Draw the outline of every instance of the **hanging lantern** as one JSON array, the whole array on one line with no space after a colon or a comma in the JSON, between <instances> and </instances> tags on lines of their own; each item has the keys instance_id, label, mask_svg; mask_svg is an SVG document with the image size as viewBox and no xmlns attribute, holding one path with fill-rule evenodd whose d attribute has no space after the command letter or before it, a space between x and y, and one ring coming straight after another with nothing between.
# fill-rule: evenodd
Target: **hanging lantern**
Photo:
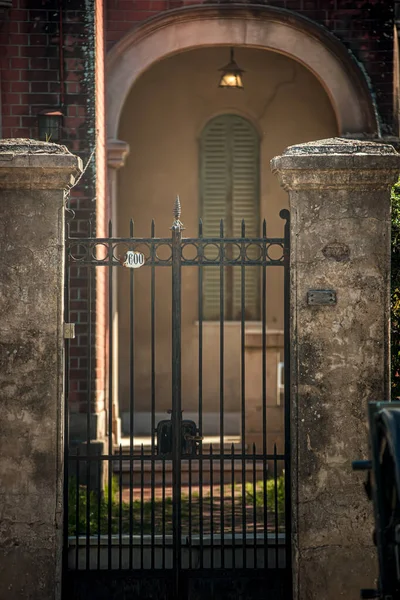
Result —
<instances>
[{"instance_id":1,"label":"hanging lantern","mask_svg":"<svg viewBox=\"0 0 400 600\"><path fill-rule=\"evenodd\" d=\"M224 88L244 89L242 79L242 75L244 72L237 64L234 59L234 51L231 47L230 54L230 62L223 68L219 69L222 73L219 84L219 87Z\"/></svg>"}]
</instances>

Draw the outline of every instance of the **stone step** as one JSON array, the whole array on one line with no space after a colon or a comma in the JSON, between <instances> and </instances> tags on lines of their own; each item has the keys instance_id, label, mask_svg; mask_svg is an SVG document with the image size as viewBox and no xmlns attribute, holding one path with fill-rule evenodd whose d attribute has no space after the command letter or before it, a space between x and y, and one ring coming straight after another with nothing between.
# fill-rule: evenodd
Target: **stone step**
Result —
<instances>
[{"instance_id":1,"label":"stone step","mask_svg":"<svg viewBox=\"0 0 400 600\"><path fill-rule=\"evenodd\" d=\"M151 450L152 440L150 435L138 435L133 438L133 451L135 455L141 454L142 444L144 453L149 453ZM220 436L214 435L212 436L204 436L202 444L203 454L209 454L211 444L212 445L213 453L218 454L221 447L221 441ZM233 445L234 451L239 453L242 449L241 435L225 435L223 446L224 452L230 453ZM120 441L121 449L123 455L130 454L131 442L129 436L123 436ZM114 454L118 454L120 449L117 444L114 448ZM245 445L245 449L247 450L247 445Z\"/></svg>"}]
</instances>

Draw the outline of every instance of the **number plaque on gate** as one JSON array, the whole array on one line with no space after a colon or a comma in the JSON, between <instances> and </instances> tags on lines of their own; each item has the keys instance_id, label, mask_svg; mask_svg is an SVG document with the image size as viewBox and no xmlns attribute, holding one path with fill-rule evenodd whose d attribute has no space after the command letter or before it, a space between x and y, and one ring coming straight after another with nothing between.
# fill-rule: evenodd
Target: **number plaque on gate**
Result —
<instances>
[{"instance_id":1,"label":"number plaque on gate","mask_svg":"<svg viewBox=\"0 0 400 600\"><path fill-rule=\"evenodd\" d=\"M131 268L138 268L144 265L145 263L145 256L143 253L135 251L127 251L123 264L124 267Z\"/></svg>"}]
</instances>

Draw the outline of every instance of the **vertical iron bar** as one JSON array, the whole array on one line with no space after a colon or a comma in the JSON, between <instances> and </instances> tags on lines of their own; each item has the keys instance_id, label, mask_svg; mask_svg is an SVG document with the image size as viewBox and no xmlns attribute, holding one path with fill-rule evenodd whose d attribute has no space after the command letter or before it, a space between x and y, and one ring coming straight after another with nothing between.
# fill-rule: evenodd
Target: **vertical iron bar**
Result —
<instances>
[{"instance_id":1,"label":"vertical iron bar","mask_svg":"<svg viewBox=\"0 0 400 600\"><path fill-rule=\"evenodd\" d=\"M97 493L97 569L100 569L100 551L101 547L100 543L101 539L101 503L102 485L101 478L104 466L104 464L101 458L101 454L99 454L97 458L97 482L98 486Z\"/></svg>"},{"instance_id":2,"label":"vertical iron bar","mask_svg":"<svg viewBox=\"0 0 400 600\"><path fill-rule=\"evenodd\" d=\"M77 447L76 456L76 469L75 473L76 481L75 518L75 543L76 547L75 558L75 570L78 570L79 564L79 513L80 497L79 499L80 476L80 467L79 460L80 454L79 447Z\"/></svg>"},{"instance_id":3,"label":"vertical iron bar","mask_svg":"<svg viewBox=\"0 0 400 600\"><path fill-rule=\"evenodd\" d=\"M278 485L277 462L277 448L275 442L274 447L274 501L275 523L275 568L278 569L278 561L279 557L278 546L279 536L278 538L279 515L278 510L279 512L278 499Z\"/></svg>"},{"instance_id":4,"label":"vertical iron bar","mask_svg":"<svg viewBox=\"0 0 400 600\"><path fill-rule=\"evenodd\" d=\"M215 568L214 567L214 493L213 486L214 488L213 467L213 448L211 443L210 445L209 453L210 459L210 559L211 569Z\"/></svg>"},{"instance_id":5,"label":"vertical iron bar","mask_svg":"<svg viewBox=\"0 0 400 600\"><path fill-rule=\"evenodd\" d=\"M288 573L292 573L292 556L290 540L291 540L292 519L291 498L291 415L290 392L290 212L284 209L280 214L281 218L286 220L284 231L284 416L285 438L285 447L284 451L285 457L285 473L284 477L285 501L285 548L286 568Z\"/></svg>"},{"instance_id":6,"label":"vertical iron bar","mask_svg":"<svg viewBox=\"0 0 400 600\"><path fill-rule=\"evenodd\" d=\"M256 485L257 487L256 472L256 446L253 442L253 482L252 480L253 488L253 533L254 563L254 568L257 568L257 492Z\"/></svg>"},{"instance_id":7,"label":"vertical iron bar","mask_svg":"<svg viewBox=\"0 0 400 600\"><path fill-rule=\"evenodd\" d=\"M202 438L203 432L203 346L203 259L204 248L202 240L203 236L203 224L200 218L199 227L199 260L198 283L198 308L199 330L199 365L198 369L199 385L199 434ZM203 568L204 560L203 538L204 534L203 529L204 525L203 516L203 443L201 440L199 448L200 455L199 464L199 536L200 568Z\"/></svg>"},{"instance_id":8,"label":"vertical iron bar","mask_svg":"<svg viewBox=\"0 0 400 600\"><path fill-rule=\"evenodd\" d=\"M156 429L155 418L155 250L154 241L152 241L151 246L151 454L152 458L151 463L151 568L154 569L155 549L154 550L155 540L155 433ZM154 240L155 230L155 223L153 219L151 226L151 238Z\"/></svg>"},{"instance_id":9,"label":"vertical iron bar","mask_svg":"<svg viewBox=\"0 0 400 600\"><path fill-rule=\"evenodd\" d=\"M87 457L86 476L86 521L87 525L86 530L86 569L89 569L90 555L90 478L91 461L89 460L91 447L90 443L91 435L92 390L92 349L93 345L92 334L92 265L87 265L88 275L88 299L87 303L88 309L88 352L87 375L87 404L86 427L86 451ZM92 221L89 221L89 237L92 237Z\"/></svg>"},{"instance_id":10,"label":"vertical iron bar","mask_svg":"<svg viewBox=\"0 0 400 600\"><path fill-rule=\"evenodd\" d=\"M188 500L189 504L188 509L188 524L189 532L188 530L189 550L189 568L192 569L192 461L190 456L188 459L188 470L189 468L188 476L189 474L188 481L189 489Z\"/></svg>"},{"instance_id":11,"label":"vertical iron bar","mask_svg":"<svg viewBox=\"0 0 400 600\"><path fill-rule=\"evenodd\" d=\"M64 423L64 489L63 493L64 497L63 534L63 576L67 574L68 564L69 524L69 513L72 508L69 504L69 494L71 482L69 480L70 461L69 450L69 390L70 368L70 341L66 339L65 346L65 380L64 384L65 388ZM70 272L70 252L68 244L69 227L67 222L67 229L66 242L67 250L65 262L65 276L64 299L65 322L70 322L70 316L69 312L70 308L69 290Z\"/></svg>"},{"instance_id":12,"label":"vertical iron bar","mask_svg":"<svg viewBox=\"0 0 400 600\"><path fill-rule=\"evenodd\" d=\"M113 464L112 460L113 448L112 422L113 412L113 250L112 243L109 243L109 249L108 253L109 263L108 293L109 311L108 317L109 333L108 345L109 363L108 409L108 500L108 569L112 568L112 474ZM109 224L109 238L112 238L112 224L110 219Z\"/></svg>"},{"instance_id":13,"label":"vertical iron bar","mask_svg":"<svg viewBox=\"0 0 400 600\"><path fill-rule=\"evenodd\" d=\"M262 276L262 415L263 441L262 445L263 459L262 484L263 482L263 519L264 541L264 567L268 569L268 517L267 494L267 402L267 349L266 351L267 307L266 283L267 277L267 248L266 244L267 240L267 230L266 221L264 218L262 231L263 241L263 253Z\"/></svg>"},{"instance_id":14,"label":"vertical iron bar","mask_svg":"<svg viewBox=\"0 0 400 600\"><path fill-rule=\"evenodd\" d=\"M242 528L243 550L243 568L246 568L247 557L246 546L247 542L246 537L246 442L245 429L246 425L245 412L245 246L244 242L245 234L245 223L243 219L241 229L241 235L242 239L241 246L241 427L242 449Z\"/></svg>"},{"instance_id":15,"label":"vertical iron bar","mask_svg":"<svg viewBox=\"0 0 400 600\"><path fill-rule=\"evenodd\" d=\"M221 549L221 567L224 568L225 564L224 555L225 551L224 546L224 459L224 322L225 316L224 305L225 301L224 292L224 261L225 253L223 220L221 218L220 225L220 309L220 383L220 458L220 505Z\"/></svg>"},{"instance_id":16,"label":"vertical iron bar","mask_svg":"<svg viewBox=\"0 0 400 600\"><path fill-rule=\"evenodd\" d=\"M133 269L129 269L129 308L130 312L129 323L129 347L130 369L129 377L130 381L129 416L130 421L129 430L130 437L129 454L129 568L133 569L133 484L134 454L134 369L134 276ZM134 232L134 224L132 218L130 221L130 238L133 238Z\"/></svg>"},{"instance_id":17,"label":"vertical iron bar","mask_svg":"<svg viewBox=\"0 0 400 600\"><path fill-rule=\"evenodd\" d=\"M231 517L232 537L232 568L235 569L236 567L236 559L235 536L235 458L234 456L235 452L234 443L232 443L231 450L231 493L232 497L231 502L231 509L232 513Z\"/></svg>"},{"instance_id":18,"label":"vertical iron bar","mask_svg":"<svg viewBox=\"0 0 400 600\"><path fill-rule=\"evenodd\" d=\"M182 421L181 402L181 256L182 224L180 220L181 212L179 197L177 197L174 207L174 221L172 227L172 419L172 433L173 437L172 452L173 503L173 564L175 572L175 595L178 600L180 595L181 545L181 425Z\"/></svg>"},{"instance_id":19,"label":"vertical iron bar","mask_svg":"<svg viewBox=\"0 0 400 600\"><path fill-rule=\"evenodd\" d=\"M166 484L166 472L165 457L162 457L162 542L163 540L162 549L162 567L164 570L166 565L165 562L165 557L166 535L166 488L165 490Z\"/></svg>"},{"instance_id":20,"label":"vertical iron bar","mask_svg":"<svg viewBox=\"0 0 400 600\"><path fill-rule=\"evenodd\" d=\"M122 443L119 446L119 569L122 569L122 463Z\"/></svg>"},{"instance_id":21,"label":"vertical iron bar","mask_svg":"<svg viewBox=\"0 0 400 600\"><path fill-rule=\"evenodd\" d=\"M140 481L140 557L140 567L143 571L144 565L144 446L142 442L141 446L140 459L141 468Z\"/></svg>"}]
</instances>

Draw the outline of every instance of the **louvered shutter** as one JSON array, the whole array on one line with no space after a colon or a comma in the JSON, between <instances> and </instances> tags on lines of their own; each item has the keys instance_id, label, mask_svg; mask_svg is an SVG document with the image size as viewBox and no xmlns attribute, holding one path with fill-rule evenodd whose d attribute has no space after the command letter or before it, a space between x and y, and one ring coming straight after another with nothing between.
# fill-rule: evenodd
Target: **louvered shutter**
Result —
<instances>
[{"instance_id":1,"label":"louvered shutter","mask_svg":"<svg viewBox=\"0 0 400 600\"><path fill-rule=\"evenodd\" d=\"M259 233L259 141L257 133L248 121L236 115L222 115L211 120L206 126L202 135L200 149L200 176L201 214L203 221L204 237L220 237L220 219L224 220L225 237L240 237L242 218L246 224L246 237L256 237ZM204 318L211 320L218 319L220 312L220 267L208 267L204 269L203 294ZM227 319L238 320L241 316L241 267L232 267L225 270L225 314ZM245 267L246 319L258 319L258 267ZM208 257L217 256L217 250L208 249Z\"/></svg>"},{"instance_id":2,"label":"louvered shutter","mask_svg":"<svg viewBox=\"0 0 400 600\"><path fill-rule=\"evenodd\" d=\"M242 220L245 220L245 235L248 238L259 236L259 146L258 137L254 129L249 122L239 117L233 117L231 125L232 177L232 209L233 237L240 237ZM258 284L260 269L254 266L249 266L244 269L245 281L245 315L248 320L259 318L257 307L259 298ZM232 319L237 320L241 318L241 267L233 267L233 295ZM247 252L248 257L252 258L257 252L257 248L249 246Z\"/></svg>"}]
</instances>

